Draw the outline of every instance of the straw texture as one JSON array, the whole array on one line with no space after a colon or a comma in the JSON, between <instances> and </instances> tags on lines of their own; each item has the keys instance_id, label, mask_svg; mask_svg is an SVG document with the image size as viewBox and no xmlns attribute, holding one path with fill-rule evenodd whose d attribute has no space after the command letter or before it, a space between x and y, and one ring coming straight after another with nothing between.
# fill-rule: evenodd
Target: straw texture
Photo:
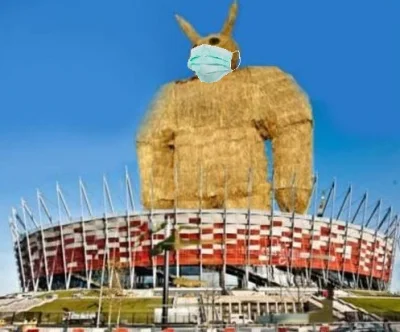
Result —
<instances>
[{"instance_id":1,"label":"straw texture","mask_svg":"<svg viewBox=\"0 0 400 332\"><path fill-rule=\"evenodd\" d=\"M142 201L145 208L171 208L175 206L181 208L249 208L249 172L251 168L252 178L250 207L256 209L270 209L271 184L267 182L267 160L265 152L265 140L272 140L275 197L281 210L302 213L307 209L312 189L313 127L311 109L308 99L291 76L276 67L247 67L235 71L212 84L203 83L196 79L170 83L161 88L149 110L146 118L140 129L137 139L137 149L141 180ZM231 7L221 33L202 38L187 21L178 15L178 23L193 44L212 43L213 38L218 37L220 46L232 51L238 48L231 35L237 12L236 1ZM236 64L237 59L233 58L232 65Z\"/></svg>"},{"instance_id":2,"label":"straw texture","mask_svg":"<svg viewBox=\"0 0 400 332\"><path fill-rule=\"evenodd\" d=\"M226 197L226 208L246 208L248 204L248 176L250 167L253 173L251 202L252 208L269 209L270 184L266 182L267 174L267 162L264 146L264 140L272 140L276 197L281 210L290 212L294 206L296 211L302 214L308 205L312 187L312 120L311 109L307 98L291 77L275 67L250 67L236 71L213 84L206 84L197 80L189 81L183 84L170 83L165 86L150 109L146 120L142 126L137 139L137 146L142 186L142 198L144 206L156 208L172 208L176 197L177 206L183 208L197 208L201 197L203 208L222 208Z\"/></svg>"},{"instance_id":3,"label":"straw texture","mask_svg":"<svg viewBox=\"0 0 400 332\"><path fill-rule=\"evenodd\" d=\"M228 15L220 32L216 33L206 36L200 36L193 26L182 17L176 14L176 18L178 23L181 29L190 41L193 47L204 44L208 44L216 46L223 48L232 52L240 50L237 44L232 37L233 28L236 21L238 9L238 5L236 1L234 1L229 10ZM238 53L234 53L232 59L231 68L233 69L237 67L239 59Z\"/></svg>"}]
</instances>

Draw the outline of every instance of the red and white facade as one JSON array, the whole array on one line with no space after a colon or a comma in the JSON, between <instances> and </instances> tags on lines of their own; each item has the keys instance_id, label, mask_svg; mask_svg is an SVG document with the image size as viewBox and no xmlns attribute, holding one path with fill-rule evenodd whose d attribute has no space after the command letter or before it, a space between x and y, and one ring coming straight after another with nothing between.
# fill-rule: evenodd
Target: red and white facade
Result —
<instances>
[{"instance_id":1,"label":"red and white facade","mask_svg":"<svg viewBox=\"0 0 400 332\"><path fill-rule=\"evenodd\" d=\"M106 178L103 179L104 217L98 218L94 217L83 181L79 181L81 218L77 221L73 220L63 193L57 184L57 218L53 218L41 193L37 194L38 211L34 214L23 199L20 211L13 208L10 223L16 261L22 291L61 289L76 287L99 287L106 284L110 270L110 263L119 263L121 284L128 289L144 286L145 279L151 279L152 288L162 284L163 254L152 256L152 249L165 239L165 221L179 235L180 249L169 254L170 266L176 276L195 276L202 280L205 272L218 271L221 286L226 287L226 273L238 278L238 284L244 287L250 283L260 286L282 284L276 277L282 274L289 284L315 285L322 286L332 283L346 288L388 289L391 281L400 221L390 207L381 215L381 200L369 213L367 206L368 196L364 195L355 211L351 211L352 201L352 186L348 189L341 204L335 204L336 180L332 184L326 199L319 199L316 181L313 193L313 215L300 215L276 211L238 210L204 210L200 208L195 210L159 210L136 212L130 178L126 171L125 179L126 199L125 214L116 214ZM329 204L331 217L323 217ZM345 220L340 220L343 211L348 211ZM90 217L83 217L85 210Z\"/></svg>"},{"instance_id":2,"label":"red and white facade","mask_svg":"<svg viewBox=\"0 0 400 332\"><path fill-rule=\"evenodd\" d=\"M264 211L226 210L167 210L158 210L131 215L124 215L100 218L93 218L65 224L55 224L24 233L13 228L14 246L22 289L27 290L69 288L72 280L77 278L89 288L99 283L99 272L105 268L107 259L119 262L126 267L126 288L133 288L142 268L148 268L156 279L156 270L163 265L163 254L151 257L151 248L164 239L164 229L151 233L151 225L157 225L170 220L179 230L180 242L191 241L186 245L170 255L170 266L182 267L189 266L222 268L227 266L253 269L257 267L272 266L288 273L300 273L311 281L317 278L335 278L336 282L348 287L364 287L374 289L384 289L389 286L394 261L396 231L390 232L390 227L381 232L344 221L327 218L319 218L307 215L296 215Z\"/></svg>"}]
</instances>

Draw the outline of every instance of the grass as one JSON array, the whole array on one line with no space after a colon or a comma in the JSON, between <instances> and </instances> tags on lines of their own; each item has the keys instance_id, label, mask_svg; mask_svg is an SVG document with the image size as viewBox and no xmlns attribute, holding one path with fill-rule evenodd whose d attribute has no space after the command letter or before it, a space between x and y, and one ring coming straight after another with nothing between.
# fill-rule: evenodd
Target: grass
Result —
<instances>
[{"instance_id":1,"label":"grass","mask_svg":"<svg viewBox=\"0 0 400 332\"><path fill-rule=\"evenodd\" d=\"M376 314L381 316L390 315L397 314L395 315L400 315L400 298L383 298L385 299L379 298L361 298L363 297L355 298L341 298L345 301L363 309L371 313Z\"/></svg>"},{"instance_id":2,"label":"grass","mask_svg":"<svg viewBox=\"0 0 400 332\"><path fill-rule=\"evenodd\" d=\"M38 312L61 312L65 311L65 309L79 313L86 312L97 312L98 299L68 299L64 298L62 299L58 299L52 302L46 303L40 306L34 308L29 311ZM130 299L121 299L121 312L146 312L153 311L155 307L161 306L161 298L134 298ZM103 299L103 310L107 310L110 304L109 299ZM118 304L116 300L112 301L112 306L117 306Z\"/></svg>"},{"instance_id":3,"label":"grass","mask_svg":"<svg viewBox=\"0 0 400 332\"><path fill-rule=\"evenodd\" d=\"M57 291L47 292L38 296L38 298L42 298L43 299L47 297L48 296L55 295L59 298L69 298L74 296L75 295L81 294L85 297L95 297L99 295L99 290L61 290Z\"/></svg>"},{"instance_id":4,"label":"grass","mask_svg":"<svg viewBox=\"0 0 400 332\"><path fill-rule=\"evenodd\" d=\"M309 315L309 322L312 323L326 323L333 322L334 320L332 306L332 301L326 299L320 302L323 304L323 308L317 311L310 312Z\"/></svg>"},{"instance_id":5,"label":"grass","mask_svg":"<svg viewBox=\"0 0 400 332\"><path fill-rule=\"evenodd\" d=\"M377 291L359 290L354 290L350 292L358 296L364 296L383 297L391 297L396 296L389 292L383 291Z\"/></svg>"},{"instance_id":6,"label":"grass","mask_svg":"<svg viewBox=\"0 0 400 332\"><path fill-rule=\"evenodd\" d=\"M120 316L121 322L126 321L130 323L147 323L152 321L154 316L154 308L161 306L161 298L126 298L118 300L114 299L112 302L111 315L111 322L117 322L118 311L120 306ZM97 313L98 299L87 299L89 298L78 299L68 298L64 297L31 309L28 313L32 314L41 313L43 322L48 322L61 323L64 311L72 311L76 313ZM110 303L109 299L105 298L102 303L102 309L103 319L107 320L110 307Z\"/></svg>"}]
</instances>

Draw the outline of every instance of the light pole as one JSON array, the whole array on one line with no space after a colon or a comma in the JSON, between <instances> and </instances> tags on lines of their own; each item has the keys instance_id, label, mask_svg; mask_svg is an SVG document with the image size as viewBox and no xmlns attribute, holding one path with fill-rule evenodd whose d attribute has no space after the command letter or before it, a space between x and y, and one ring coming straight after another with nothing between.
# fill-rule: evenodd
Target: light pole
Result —
<instances>
[{"instance_id":1,"label":"light pole","mask_svg":"<svg viewBox=\"0 0 400 332\"><path fill-rule=\"evenodd\" d=\"M163 288L162 309L162 330L168 328L167 323L168 325L168 308L169 302L168 304L169 290L169 249L167 245L167 248L164 248L164 281ZM167 240L170 236L170 221L168 216L165 231L165 237Z\"/></svg>"}]
</instances>

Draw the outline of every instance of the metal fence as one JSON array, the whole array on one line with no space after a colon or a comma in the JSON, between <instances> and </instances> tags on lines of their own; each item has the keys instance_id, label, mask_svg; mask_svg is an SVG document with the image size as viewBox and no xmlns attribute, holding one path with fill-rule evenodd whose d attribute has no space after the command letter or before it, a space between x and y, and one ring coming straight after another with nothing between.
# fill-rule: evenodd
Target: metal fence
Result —
<instances>
[{"instance_id":1,"label":"metal fence","mask_svg":"<svg viewBox=\"0 0 400 332\"><path fill-rule=\"evenodd\" d=\"M80 326L95 326L97 321L97 315L92 315L93 318L83 319L66 319L66 314L62 312L26 312L12 313L0 312L0 319L4 321L5 324L10 325L15 325L34 321L39 326L60 326L60 325L69 327ZM115 312L110 315L107 313L101 313L100 318L100 326L104 327L111 325L113 326L118 325L154 325L154 313L150 312L137 312L133 313L127 312L123 312L119 313Z\"/></svg>"},{"instance_id":2,"label":"metal fence","mask_svg":"<svg viewBox=\"0 0 400 332\"><path fill-rule=\"evenodd\" d=\"M35 321L38 325L45 326L58 326L63 325L70 326L81 325L83 324L75 319L67 319L67 314L63 312L0 312L0 319L8 325L20 324L28 321ZM141 325L157 325L157 320L153 312L114 312L110 315L106 312L101 313L100 320L101 326L116 325L130 326ZM344 314L344 319L338 323L343 324L366 323L376 321L370 314L361 312L350 312ZM169 313L169 322L195 325L199 323L199 315L192 313ZM388 312L378 314L383 321L400 322L400 313ZM83 319L86 323L83 325L92 326L97 320L97 315L93 313L82 313L82 316L91 317L91 319ZM263 321L263 324L273 324L277 322L271 314L271 319ZM319 324L331 322L332 321L316 320L311 321ZM295 324L302 324L298 320ZM229 319L223 320L229 322Z\"/></svg>"},{"instance_id":3,"label":"metal fence","mask_svg":"<svg viewBox=\"0 0 400 332\"><path fill-rule=\"evenodd\" d=\"M47 327L48 326L52 327L63 326L69 327L82 326L97 326L97 314L91 313L81 314L89 318L79 319L67 318L67 313L61 312L21 312L17 313L13 312L9 313L5 312L0 312L0 320L2 320L5 325L16 325L33 322L39 326ZM114 312L110 315L106 312L100 314L100 327L117 326L127 326L148 325L146 326L156 325L157 321L153 312ZM199 319L198 315L189 313L183 315L180 313L169 313L169 321L193 326L199 323Z\"/></svg>"},{"instance_id":4,"label":"metal fence","mask_svg":"<svg viewBox=\"0 0 400 332\"><path fill-rule=\"evenodd\" d=\"M94 314L85 320L66 319L66 314L62 312L33 312L7 313L1 312L0 319L7 328L0 328L0 332L4 329L8 331L12 331L17 327L24 325L28 325L37 326L37 332L76 332L75 329L80 328L79 332L111 332L119 329L119 332L157 332L161 331L160 324L155 323L155 318L153 313L146 312L140 313L129 313L123 312L118 314L114 313L110 316L106 313L102 313L100 317L100 325L98 329L94 328L96 326L97 318ZM400 315L385 313L385 321L376 322L374 321L362 321L358 320L354 321L336 322L328 324L321 323L309 324L272 324L258 325L254 324L250 325L236 325L220 322L216 322L211 326L210 324L201 326L196 323L195 315L192 320L186 315L184 320L178 315L175 317L170 317L170 326L177 332L217 332L221 331L238 332L282 332L297 331L302 332L315 331L335 331L339 332L352 331L372 331L376 332L385 331L400 331ZM326 330L326 326L330 327Z\"/></svg>"},{"instance_id":5,"label":"metal fence","mask_svg":"<svg viewBox=\"0 0 400 332\"><path fill-rule=\"evenodd\" d=\"M251 326L209 327L194 326L190 327L171 327L170 332L290 332L294 331L303 332L328 332L332 331L341 332L347 332L360 331L364 332L368 331L375 332L383 332L387 331L396 332L400 332L400 324L394 323L370 322L363 322L361 323L349 324L347 323L324 325L319 324L298 326L283 326L279 325L257 326ZM41 327L28 329L27 332L160 332L163 330L159 327L150 326L146 327L126 328L104 328L82 327L78 328L56 327ZM19 327L5 327L0 328L0 332L16 332Z\"/></svg>"}]
</instances>

